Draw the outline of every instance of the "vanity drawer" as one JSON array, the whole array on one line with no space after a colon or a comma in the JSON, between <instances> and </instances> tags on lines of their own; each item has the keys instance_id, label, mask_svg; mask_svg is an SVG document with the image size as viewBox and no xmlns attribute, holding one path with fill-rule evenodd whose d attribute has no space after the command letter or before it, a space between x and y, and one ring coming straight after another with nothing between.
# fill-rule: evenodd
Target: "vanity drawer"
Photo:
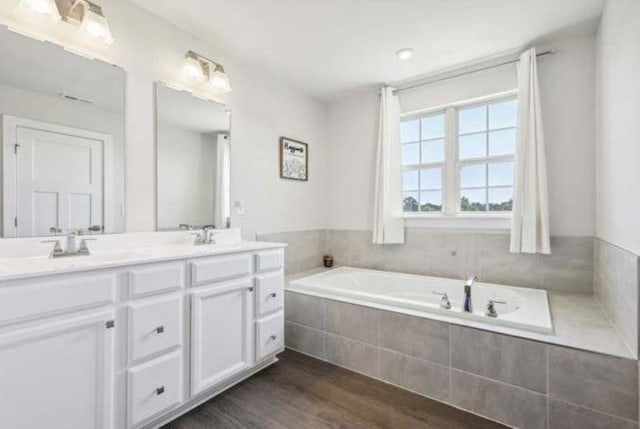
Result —
<instances>
[{"instance_id":1,"label":"vanity drawer","mask_svg":"<svg viewBox=\"0 0 640 429\"><path fill-rule=\"evenodd\" d=\"M176 352L128 370L128 407L127 411L129 427L133 427L146 420L180 404L182 400L182 373L183 373L181 352Z\"/></svg>"},{"instance_id":2,"label":"vanity drawer","mask_svg":"<svg viewBox=\"0 0 640 429\"><path fill-rule=\"evenodd\" d=\"M243 277L251 275L252 271L252 255L245 254L240 255L224 256L219 257L205 258L194 260L190 263L191 267L191 283L195 286Z\"/></svg>"},{"instance_id":3,"label":"vanity drawer","mask_svg":"<svg viewBox=\"0 0 640 429\"><path fill-rule=\"evenodd\" d=\"M131 298L136 298L149 295L182 289L184 285L184 263L170 263L149 266L133 269L129 271L129 293Z\"/></svg>"},{"instance_id":4,"label":"vanity drawer","mask_svg":"<svg viewBox=\"0 0 640 429\"><path fill-rule=\"evenodd\" d=\"M279 309L283 308L284 284L284 278L282 272L277 272L269 274L256 276L256 285L257 289L256 300L257 298L256 308L258 317Z\"/></svg>"},{"instance_id":5,"label":"vanity drawer","mask_svg":"<svg viewBox=\"0 0 640 429\"><path fill-rule=\"evenodd\" d=\"M273 250L275 251L261 252L256 254L256 273L262 273L268 271L277 270L282 269L284 264L284 255L282 250Z\"/></svg>"},{"instance_id":6,"label":"vanity drawer","mask_svg":"<svg viewBox=\"0 0 640 429\"><path fill-rule=\"evenodd\" d=\"M116 280L115 273L98 275L79 275L51 278L33 279L26 283L20 282L10 286L0 287L0 326L11 323L21 322L44 317L111 304L115 302Z\"/></svg>"},{"instance_id":7,"label":"vanity drawer","mask_svg":"<svg viewBox=\"0 0 640 429\"><path fill-rule=\"evenodd\" d=\"M182 308L183 302L182 295L176 296L164 297L143 302L129 303L128 308L128 339L129 361L136 362L147 357L182 345L182 325L183 313Z\"/></svg>"},{"instance_id":8,"label":"vanity drawer","mask_svg":"<svg viewBox=\"0 0 640 429\"><path fill-rule=\"evenodd\" d=\"M284 345L284 313L281 311L273 315L263 318L256 322L256 361L262 360L266 357L283 349Z\"/></svg>"}]
</instances>

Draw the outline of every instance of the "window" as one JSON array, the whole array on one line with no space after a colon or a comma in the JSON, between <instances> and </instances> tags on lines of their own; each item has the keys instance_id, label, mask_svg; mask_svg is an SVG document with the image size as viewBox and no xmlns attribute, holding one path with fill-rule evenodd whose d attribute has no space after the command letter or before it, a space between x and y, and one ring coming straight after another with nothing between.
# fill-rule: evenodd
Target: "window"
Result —
<instances>
[{"instance_id":1,"label":"window","mask_svg":"<svg viewBox=\"0 0 640 429\"><path fill-rule=\"evenodd\" d=\"M408 215L437 213L442 215L511 213L512 208L516 131L517 99L513 96L490 97L482 103L460 103L423 114L404 117L401 122L401 133L403 176L403 210Z\"/></svg>"},{"instance_id":2,"label":"window","mask_svg":"<svg viewBox=\"0 0 640 429\"><path fill-rule=\"evenodd\" d=\"M437 113L415 118L401 122L401 133L403 176L403 211L408 212L442 212L443 206L443 180L445 161L445 115L443 111Z\"/></svg>"}]
</instances>

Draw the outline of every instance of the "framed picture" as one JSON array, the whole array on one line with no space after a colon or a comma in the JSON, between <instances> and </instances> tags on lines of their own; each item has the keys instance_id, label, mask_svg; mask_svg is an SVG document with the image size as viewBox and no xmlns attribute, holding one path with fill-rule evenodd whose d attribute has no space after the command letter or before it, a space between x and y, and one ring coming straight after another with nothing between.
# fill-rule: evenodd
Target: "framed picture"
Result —
<instances>
[{"instance_id":1,"label":"framed picture","mask_svg":"<svg viewBox=\"0 0 640 429\"><path fill-rule=\"evenodd\" d=\"M280 137L280 177L286 179L306 181L308 180L308 144L284 137Z\"/></svg>"}]
</instances>

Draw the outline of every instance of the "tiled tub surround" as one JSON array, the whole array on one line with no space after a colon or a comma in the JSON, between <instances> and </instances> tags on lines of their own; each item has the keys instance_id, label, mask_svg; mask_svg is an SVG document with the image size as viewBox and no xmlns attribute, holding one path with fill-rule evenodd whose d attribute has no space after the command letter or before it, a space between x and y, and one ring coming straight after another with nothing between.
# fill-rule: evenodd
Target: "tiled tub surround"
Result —
<instances>
[{"instance_id":1,"label":"tiled tub surround","mask_svg":"<svg viewBox=\"0 0 640 429\"><path fill-rule=\"evenodd\" d=\"M501 422L518 428L638 428L638 366L636 360L611 356L484 331L439 321L291 292L286 292L286 345L291 348Z\"/></svg>"},{"instance_id":2,"label":"tiled tub surround","mask_svg":"<svg viewBox=\"0 0 640 429\"><path fill-rule=\"evenodd\" d=\"M356 267L460 279L464 279L470 274L478 275L479 281L502 284L545 289L563 294L583 294L595 297L606 313L605 318L593 299L568 298L573 302L581 302L573 312L575 317L555 322L556 333L569 339L569 344L598 351L602 338L613 337L617 343L621 337L635 357L638 350L638 341L640 270L638 266L638 256L598 239L590 237L575 237L553 236L551 240L552 255L513 254L509 252L509 237L507 232L497 231L492 232L468 230L438 230L412 227L406 229L406 243L402 245L375 245L371 243L371 232L362 230L317 230L258 235L259 241L272 241L289 243L286 253L287 274L296 273L321 266L323 253L332 253L336 264ZM619 334L611 335L612 321Z\"/></svg>"},{"instance_id":3,"label":"tiled tub surround","mask_svg":"<svg viewBox=\"0 0 640 429\"><path fill-rule=\"evenodd\" d=\"M638 350L638 306L640 278L640 259L637 255L599 239L594 240L594 292L601 305L613 321L624 339L632 350Z\"/></svg>"},{"instance_id":4,"label":"tiled tub surround","mask_svg":"<svg viewBox=\"0 0 640 429\"><path fill-rule=\"evenodd\" d=\"M287 294L294 292L298 295L311 296L337 301L370 307L381 310L387 310L399 312L409 315L487 331L502 334L563 346L573 347L585 350L627 358L634 358L635 354L628 346L611 320L593 295L569 294L562 294L555 292L547 292L554 332L550 335L473 320L461 318L440 313L429 313L395 306L385 305L370 301L360 300L328 293L323 293L296 286L293 282L298 279L328 271L326 268L317 268L300 273L289 275L286 280ZM465 283L461 280L460 285Z\"/></svg>"},{"instance_id":5,"label":"tiled tub surround","mask_svg":"<svg viewBox=\"0 0 640 429\"><path fill-rule=\"evenodd\" d=\"M294 273L321 266L323 253L332 253L336 265L340 265L449 278L463 279L472 273L484 282L543 289L565 293L593 294L593 237L551 237L552 255L513 254L509 252L509 235L505 232L482 232L466 230L439 230L412 227L406 229L406 243L401 245L375 245L371 243L371 231L345 230L319 230L256 235L259 241L287 242L287 273Z\"/></svg>"}]
</instances>

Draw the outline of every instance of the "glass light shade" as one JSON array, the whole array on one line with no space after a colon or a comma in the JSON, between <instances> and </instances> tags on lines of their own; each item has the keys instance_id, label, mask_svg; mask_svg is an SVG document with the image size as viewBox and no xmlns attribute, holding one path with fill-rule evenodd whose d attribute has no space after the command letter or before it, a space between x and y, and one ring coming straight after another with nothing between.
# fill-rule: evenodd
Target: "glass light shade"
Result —
<instances>
[{"instance_id":1,"label":"glass light shade","mask_svg":"<svg viewBox=\"0 0 640 429\"><path fill-rule=\"evenodd\" d=\"M214 93L219 94L224 94L228 93L232 91L229 81L228 76L224 70L221 66L213 66L216 68L210 74L209 79L208 86L210 90Z\"/></svg>"},{"instance_id":2,"label":"glass light shade","mask_svg":"<svg viewBox=\"0 0 640 429\"><path fill-rule=\"evenodd\" d=\"M205 81L205 76L204 71L202 65L198 59L191 55L187 55L183 63L183 73L186 78L191 82L197 83L201 83Z\"/></svg>"},{"instance_id":3,"label":"glass light shade","mask_svg":"<svg viewBox=\"0 0 640 429\"><path fill-rule=\"evenodd\" d=\"M49 18L55 21L59 21L61 18L56 5L55 0L22 0L19 5L20 9L26 12L38 15L44 17Z\"/></svg>"},{"instance_id":4,"label":"glass light shade","mask_svg":"<svg viewBox=\"0 0 640 429\"><path fill-rule=\"evenodd\" d=\"M82 33L106 46L112 44L114 40L110 28L106 19L101 13L94 10L90 5L85 8L80 29Z\"/></svg>"}]
</instances>

